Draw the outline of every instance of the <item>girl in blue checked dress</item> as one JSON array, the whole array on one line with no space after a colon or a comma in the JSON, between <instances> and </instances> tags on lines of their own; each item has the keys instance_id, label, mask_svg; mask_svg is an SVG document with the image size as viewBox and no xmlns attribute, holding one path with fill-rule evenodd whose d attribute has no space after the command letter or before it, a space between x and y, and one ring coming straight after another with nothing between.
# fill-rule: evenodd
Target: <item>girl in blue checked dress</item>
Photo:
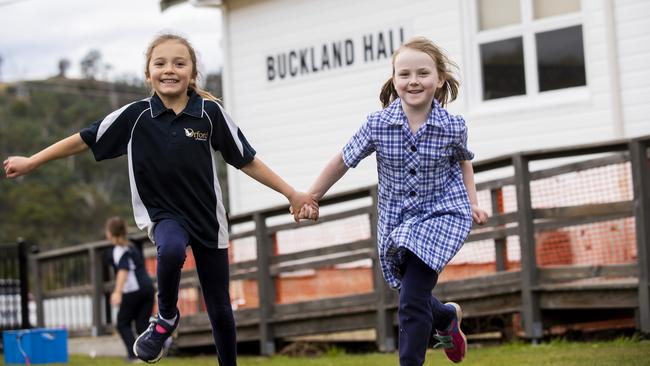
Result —
<instances>
[{"instance_id":1,"label":"girl in blue checked dress","mask_svg":"<svg viewBox=\"0 0 650 366\"><path fill-rule=\"evenodd\" d=\"M450 71L450 66L456 66L432 42L424 38L413 38L400 47L392 57L393 75L383 86L380 96L384 109L372 114L345 146L326 166L309 191L319 200L348 170L370 154L376 152L378 175L378 248L383 275L389 286L399 290L399 356L401 366L422 365L433 327L437 332L436 336L451 362L463 361L467 346L465 337L460 328L462 313L460 306L454 303L443 304L431 294L439 274L460 249L471 229L472 221L483 225L487 219L487 213L478 207L471 162L473 155L467 148L467 128L462 117L451 115L442 107L456 98L459 84ZM300 213L301 218L317 219L318 213L316 209L305 206Z\"/></svg>"}]
</instances>

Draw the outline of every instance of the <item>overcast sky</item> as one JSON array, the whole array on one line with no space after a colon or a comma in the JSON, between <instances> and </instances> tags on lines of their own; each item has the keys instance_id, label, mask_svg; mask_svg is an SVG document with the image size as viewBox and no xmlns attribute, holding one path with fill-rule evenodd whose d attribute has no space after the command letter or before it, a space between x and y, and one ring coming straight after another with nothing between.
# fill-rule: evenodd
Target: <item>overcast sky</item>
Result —
<instances>
[{"instance_id":1,"label":"overcast sky","mask_svg":"<svg viewBox=\"0 0 650 366\"><path fill-rule=\"evenodd\" d=\"M142 77L144 65L144 51L153 37L162 31L170 31L187 37L197 50L199 59L199 70L204 76L221 68L221 13L217 8L195 7L188 3L175 6L161 12L158 0L0 0L0 53L2 60L0 71L0 81L34 80L55 76L58 72L58 61L66 57L71 64L68 76L77 78L80 74L79 61L93 48L101 52L103 62L112 66L101 78L111 79L122 78L126 75Z\"/></svg>"}]
</instances>

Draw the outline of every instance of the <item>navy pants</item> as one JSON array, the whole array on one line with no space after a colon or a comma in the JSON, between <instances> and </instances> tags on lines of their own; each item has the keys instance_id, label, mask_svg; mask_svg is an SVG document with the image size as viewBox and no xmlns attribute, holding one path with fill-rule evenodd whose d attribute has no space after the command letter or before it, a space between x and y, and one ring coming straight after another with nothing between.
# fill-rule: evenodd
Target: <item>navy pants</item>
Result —
<instances>
[{"instance_id":1,"label":"navy pants","mask_svg":"<svg viewBox=\"0 0 650 366\"><path fill-rule=\"evenodd\" d=\"M158 305L160 314L163 318L170 319L176 315L181 269L186 257L186 250L187 244L191 246L196 264L197 271L207 311L211 324L219 365L224 366L236 366L236 331L229 293L229 272L228 253L227 249L208 248L199 242L191 239L187 231L174 220L165 219L157 223L154 230L154 237L157 248Z\"/></svg>"},{"instance_id":2,"label":"navy pants","mask_svg":"<svg viewBox=\"0 0 650 366\"><path fill-rule=\"evenodd\" d=\"M148 327L154 301L154 291L152 287L146 287L133 292L123 294L121 303L118 311L117 318L116 327L126 347L129 359L137 358L133 352L133 345L135 338L133 331L133 323L135 323L135 328L138 335L145 331Z\"/></svg>"},{"instance_id":3,"label":"navy pants","mask_svg":"<svg viewBox=\"0 0 650 366\"><path fill-rule=\"evenodd\" d=\"M454 310L445 306L437 299L431 293L437 282L438 274L410 251L407 251L401 269L401 286L399 294L399 306L398 310L399 326L399 357L401 366L419 366L423 365L427 348L433 329L443 330L448 327L454 315Z\"/></svg>"}]
</instances>

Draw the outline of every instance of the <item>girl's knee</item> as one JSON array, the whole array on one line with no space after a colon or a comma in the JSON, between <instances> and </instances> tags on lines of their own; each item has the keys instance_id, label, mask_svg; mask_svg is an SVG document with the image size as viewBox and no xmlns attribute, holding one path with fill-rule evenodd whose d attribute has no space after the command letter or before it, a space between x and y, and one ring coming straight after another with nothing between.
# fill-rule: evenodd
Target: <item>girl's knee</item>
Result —
<instances>
[{"instance_id":1,"label":"girl's knee","mask_svg":"<svg viewBox=\"0 0 650 366\"><path fill-rule=\"evenodd\" d=\"M205 294L204 292L204 299L208 307L212 309L217 314L225 314L232 313L232 305L229 297L227 293L224 295L223 293Z\"/></svg>"},{"instance_id":2,"label":"girl's knee","mask_svg":"<svg viewBox=\"0 0 650 366\"><path fill-rule=\"evenodd\" d=\"M176 266L182 266L185 260L186 256L186 249L184 244L182 245L178 244L174 245L159 245L157 252L158 262Z\"/></svg>"},{"instance_id":3,"label":"girl's knee","mask_svg":"<svg viewBox=\"0 0 650 366\"><path fill-rule=\"evenodd\" d=\"M398 305L398 311L425 311L431 307L430 301L431 295L430 293L418 291L405 292L407 293L400 292L399 300Z\"/></svg>"},{"instance_id":4,"label":"girl's knee","mask_svg":"<svg viewBox=\"0 0 650 366\"><path fill-rule=\"evenodd\" d=\"M213 298L212 296L212 301L210 301L215 310L219 312L225 312L232 311L232 305L230 301L229 297L219 296L214 296Z\"/></svg>"}]
</instances>

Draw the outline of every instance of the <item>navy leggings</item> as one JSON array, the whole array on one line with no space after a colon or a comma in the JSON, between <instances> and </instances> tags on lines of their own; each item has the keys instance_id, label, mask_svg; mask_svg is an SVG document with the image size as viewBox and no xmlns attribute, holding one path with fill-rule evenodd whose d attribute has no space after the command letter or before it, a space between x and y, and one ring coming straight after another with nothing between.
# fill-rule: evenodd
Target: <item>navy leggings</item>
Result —
<instances>
[{"instance_id":1,"label":"navy leggings","mask_svg":"<svg viewBox=\"0 0 650 366\"><path fill-rule=\"evenodd\" d=\"M399 323L399 357L401 366L421 366L424 362L426 351L433 329L443 330L448 327L454 315L454 310L444 305L437 299L431 293L437 282L438 274L410 251L407 251L401 269L402 274L398 313Z\"/></svg>"},{"instance_id":2,"label":"navy leggings","mask_svg":"<svg viewBox=\"0 0 650 366\"><path fill-rule=\"evenodd\" d=\"M194 240L190 240L188 232L174 220L166 219L157 223L154 230L154 237L157 248L158 305L160 314L163 318L170 319L176 315L181 269L186 257L186 250L187 244L191 246L196 264L196 268L212 329L219 365L224 366L236 366L236 331L229 293L229 274L228 253L227 249L209 248Z\"/></svg>"},{"instance_id":3,"label":"navy leggings","mask_svg":"<svg viewBox=\"0 0 650 366\"><path fill-rule=\"evenodd\" d=\"M135 328L138 335L145 331L148 327L154 301L154 292L153 287L149 286L133 292L123 294L121 303L118 311L117 318L116 327L126 347L129 359L137 358L133 352L133 345L135 338L132 327L135 322Z\"/></svg>"}]
</instances>

